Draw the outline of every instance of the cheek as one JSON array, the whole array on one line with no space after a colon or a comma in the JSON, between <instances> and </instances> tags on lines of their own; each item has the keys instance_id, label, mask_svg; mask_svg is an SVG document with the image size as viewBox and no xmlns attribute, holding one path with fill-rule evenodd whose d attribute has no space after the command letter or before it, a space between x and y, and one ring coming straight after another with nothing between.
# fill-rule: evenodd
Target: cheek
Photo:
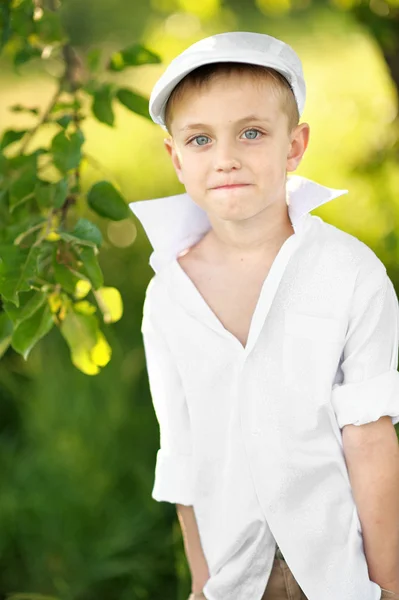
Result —
<instances>
[{"instance_id":1,"label":"cheek","mask_svg":"<svg viewBox=\"0 0 399 600\"><path fill-rule=\"evenodd\" d=\"M269 152L265 152L259 159L256 163L256 168L258 173L261 178L268 179L271 177L279 178L282 173L286 174L285 173L286 165L286 156L283 151L279 148L272 148Z\"/></svg>"},{"instance_id":2,"label":"cheek","mask_svg":"<svg viewBox=\"0 0 399 600\"><path fill-rule=\"evenodd\" d=\"M204 158L198 154L199 155L194 156L190 155L183 156L182 165L182 171L187 179L193 182L204 182L204 177L207 172L208 168L208 161L204 160Z\"/></svg>"},{"instance_id":3,"label":"cheek","mask_svg":"<svg viewBox=\"0 0 399 600\"><path fill-rule=\"evenodd\" d=\"M268 146L267 147L257 148L253 148L246 151L241 154L241 161L243 166L247 165L247 166L251 167L251 166L259 172L263 172L265 170L272 170L277 162L279 161L279 155L275 148Z\"/></svg>"}]
</instances>

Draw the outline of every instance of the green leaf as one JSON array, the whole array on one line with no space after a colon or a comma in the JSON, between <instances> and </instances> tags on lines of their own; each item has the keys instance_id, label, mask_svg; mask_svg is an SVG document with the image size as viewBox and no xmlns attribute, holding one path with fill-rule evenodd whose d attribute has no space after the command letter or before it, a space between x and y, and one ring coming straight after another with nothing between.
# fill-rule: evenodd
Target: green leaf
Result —
<instances>
[{"instance_id":1,"label":"green leaf","mask_svg":"<svg viewBox=\"0 0 399 600\"><path fill-rule=\"evenodd\" d=\"M27 43L26 43L24 47L17 51L14 56L14 67L18 67L34 58L41 58L41 49L34 47Z\"/></svg>"},{"instance_id":2,"label":"green leaf","mask_svg":"<svg viewBox=\"0 0 399 600\"><path fill-rule=\"evenodd\" d=\"M10 319L15 326L24 320L30 317L43 305L46 300L46 294L42 292L34 290L31 290L20 294L20 306L17 307L11 302L4 301L4 309Z\"/></svg>"},{"instance_id":3,"label":"green leaf","mask_svg":"<svg viewBox=\"0 0 399 600\"><path fill-rule=\"evenodd\" d=\"M126 67L160 63L161 59L159 55L153 52L142 45L138 44L134 44L122 50L111 55L110 60L107 66L107 69L113 71L120 71L126 68Z\"/></svg>"},{"instance_id":4,"label":"green leaf","mask_svg":"<svg viewBox=\"0 0 399 600\"><path fill-rule=\"evenodd\" d=\"M22 139L27 132L29 130L15 130L9 129L4 132L0 145L1 150L13 143Z\"/></svg>"},{"instance_id":5,"label":"green leaf","mask_svg":"<svg viewBox=\"0 0 399 600\"><path fill-rule=\"evenodd\" d=\"M34 153L27 155L18 155L8 159L7 163L4 167L6 172L6 177L9 182L9 209L14 212L13 220L17 222L18 216L14 213L18 213L19 207L27 200L34 197L35 188L37 181L37 157L45 152L43 149L37 149Z\"/></svg>"},{"instance_id":6,"label":"green leaf","mask_svg":"<svg viewBox=\"0 0 399 600\"><path fill-rule=\"evenodd\" d=\"M46 152L42 149L39 149L34 152L30 154L17 155L12 157L8 159L9 167L14 171L20 171L27 169L31 169L36 168L37 164L37 156Z\"/></svg>"},{"instance_id":7,"label":"green leaf","mask_svg":"<svg viewBox=\"0 0 399 600\"><path fill-rule=\"evenodd\" d=\"M80 259L83 264L83 271L87 276L91 282L95 290L103 286L104 281L102 271L99 265L97 257L94 248L82 248L80 252Z\"/></svg>"},{"instance_id":8,"label":"green leaf","mask_svg":"<svg viewBox=\"0 0 399 600\"><path fill-rule=\"evenodd\" d=\"M18 113L28 113L36 115L40 114L39 113L39 109L38 107L34 107L30 108L31 107L26 107L20 104L17 104L10 107L9 108L10 111Z\"/></svg>"},{"instance_id":9,"label":"green leaf","mask_svg":"<svg viewBox=\"0 0 399 600\"><path fill-rule=\"evenodd\" d=\"M64 203L67 196L68 188L68 178L64 178L55 183L43 181L37 181L34 193L39 206L42 208L48 208L52 207L59 209Z\"/></svg>"},{"instance_id":10,"label":"green leaf","mask_svg":"<svg viewBox=\"0 0 399 600\"><path fill-rule=\"evenodd\" d=\"M33 164L28 164L26 168L22 171L20 175L10 186L10 193L9 204L11 213L15 208L16 206L34 197L34 193L37 180L36 175L36 166Z\"/></svg>"},{"instance_id":11,"label":"green leaf","mask_svg":"<svg viewBox=\"0 0 399 600\"><path fill-rule=\"evenodd\" d=\"M17 36L18 41L27 39L34 31L34 23L33 19L34 13L34 3L25 0L12 1L11 23L13 31Z\"/></svg>"},{"instance_id":12,"label":"green leaf","mask_svg":"<svg viewBox=\"0 0 399 600\"><path fill-rule=\"evenodd\" d=\"M56 282L61 284L62 288L69 293L73 295L75 293L76 285L80 278L70 271L66 265L58 263L54 258L53 263L54 275Z\"/></svg>"},{"instance_id":13,"label":"green leaf","mask_svg":"<svg viewBox=\"0 0 399 600\"><path fill-rule=\"evenodd\" d=\"M116 95L120 103L133 112L134 112L151 120L149 112L149 100L141 95L135 93L129 89L125 88L121 88L117 91Z\"/></svg>"},{"instance_id":14,"label":"green leaf","mask_svg":"<svg viewBox=\"0 0 399 600\"><path fill-rule=\"evenodd\" d=\"M0 292L6 300L12 302L19 307L19 300L18 293L31 290L30 280L34 278L37 270L37 261L40 251L39 247L32 247L27 249L3 244L0 247Z\"/></svg>"},{"instance_id":15,"label":"green leaf","mask_svg":"<svg viewBox=\"0 0 399 600\"><path fill-rule=\"evenodd\" d=\"M12 336L13 329L13 325L11 321L6 313L0 313L0 358L2 357L10 345Z\"/></svg>"},{"instance_id":16,"label":"green leaf","mask_svg":"<svg viewBox=\"0 0 399 600\"><path fill-rule=\"evenodd\" d=\"M45 9L41 18L35 22L37 31L40 41L46 44L51 44L55 42L61 42L66 43L68 39L63 29L58 11L48 10Z\"/></svg>"},{"instance_id":17,"label":"green leaf","mask_svg":"<svg viewBox=\"0 0 399 600\"><path fill-rule=\"evenodd\" d=\"M18 155L14 156L8 160L7 170L9 171L8 175L12 181L16 181L17 179L22 177L26 174L31 177L36 175L37 169L38 155L45 153L40 148L33 153L28 155Z\"/></svg>"},{"instance_id":18,"label":"green leaf","mask_svg":"<svg viewBox=\"0 0 399 600\"><path fill-rule=\"evenodd\" d=\"M86 58L86 62L88 69L92 72L96 72L98 69L100 65L101 55L102 52L100 48L93 48L87 53Z\"/></svg>"},{"instance_id":19,"label":"green leaf","mask_svg":"<svg viewBox=\"0 0 399 600\"><path fill-rule=\"evenodd\" d=\"M84 141L84 136L80 130L68 136L63 130L54 136L51 145L51 149L55 166L62 172L66 173L70 170L78 167L82 158L81 147Z\"/></svg>"},{"instance_id":20,"label":"green leaf","mask_svg":"<svg viewBox=\"0 0 399 600\"><path fill-rule=\"evenodd\" d=\"M94 184L90 190L87 197L89 206L99 215L115 221L121 220L129 216L129 210L128 206L120 194L110 182L106 181L101 181Z\"/></svg>"},{"instance_id":21,"label":"green leaf","mask_svg":"<svg viewBox=\"0 0 399 600\"><path fill-rule=\"evenodd\" d=\"M98 321L95 316L85 315L76 312L70 308L60 328L62 334L72 349L75 345L80 345L83 341L85 346L90 347L94 346L97 338L96 334L98 326Z\"/></svg>"},{"instance_id":22,"label":"green leaf","mask_svg":"<svg viewBox=\"0 0 399 600\"><path fill-rule=\"evenodd\" d=\"M71 102L64 102L60 101L55 103L50 112L50 114L57 113L55 112L70 110L75 112L81 108L81 104L79 100L76 98Z\"/></svg>"},{"instance_id":23,"label":"green leaf","mask_svg":"<svg viewBox=\"0 0 399 600\"><path fill-rule=\"evenodd\" d=\"M38 257L37 264L37 277L47 282L48 272L48 268L52 254L52 253L56 247L54 243L47 240L43 240L40 244L40 253ZM50 282L47 283L51 286Z\"/></svg>"},{"instance_id":24,"label":"green leaf","mask_svg":"<svg viewBox=\"0 0 399 600\"><path fill-rule=\"evenodd\" d=\"M53 184L54 193L52 199L53 207L57 209L62 207L66 199L68 191L68 178L64 178Z\"/></svg>"},{"instance_id":25,"label":"green leaf","mask_svg":"<svg viewBox=\"0 0 399 600\"><path fill-rule=\"evenodd\" d=\"M51 202L52 186L50 182L38 180L36 184L34 194L39 207L45 209L51 207Z\"/></svg>"},{"instance_id":26,"label":"green leaf","mask_svg":"<svg viewBox=\"0 0 399 600\"><path fill-rule=\"evenodd\" d=\"M30 352L37 342L49 332L55 323L48 303L46 303L30 317L21 322L15 329L12 336L11 344L14 350L23 356L26 361Z\"/></svg>"},{"instance_id":27,"label":"green leaf","mask_svg":"<svg viewBox=\"0 0 399 600\"><path fill-rule=\"evenodd\" d=\"M80 239L92 242L99 247L101 246L103 241L101 232L99 228L93 223L87 219L81 217L77 222L72 232L75 237Z\"/></svg>"},{"instance_id":28,"label":"green leaf","mask_svg":"<svg viewBox=\"0 0 399 600\"><path fill-rule=\"evenodd\" d=\"M12 35L11 16L11 2L0 2L0 25L1 23L0 32L1 35L0 40L0 52Z\"/></svg>"},{"instance_id":29,"label":"green leaf","mask_svg":"<svg viewBox=\"0 0 399 600\"><path fill-rule=\"evenodd\" d=\"M56 121L62 128L66 129L71 122L73 121L73 117L70 115L65 115L56 120Z\"/></svg>"},{"instance_id":30,"label":"green leaf","mask_svg":"<svg viewBox=\"0 0 399 600\"><path fill-rule=\"evenodd\" d=\"M35 226L40 224L44 225L47 221L47 218L37 214L32 214L31 210L28 211L17 220L15 212L16 213L27 205L23 205L19 208L15 209L12 221L8 222L6 228L0 230L0 253L2 248L1 244L9 244L9 247L17 246L16 241L22 234L29 232L35 231L40 228ZM1 208L1 201L0 206Z\"/></svg>"},{"instance_id":31,"label":"green leaf","mask_svg":"<svg viewBox=\"0 0 399 600\"><path fill-rule=\"evenodd\" d=\"M93 114L99 121L113 127L114 121L114 114L112 105L113 95L111 85L105 84L93 92L93 97L92 110Z\"/></svg>"}]
</instances>

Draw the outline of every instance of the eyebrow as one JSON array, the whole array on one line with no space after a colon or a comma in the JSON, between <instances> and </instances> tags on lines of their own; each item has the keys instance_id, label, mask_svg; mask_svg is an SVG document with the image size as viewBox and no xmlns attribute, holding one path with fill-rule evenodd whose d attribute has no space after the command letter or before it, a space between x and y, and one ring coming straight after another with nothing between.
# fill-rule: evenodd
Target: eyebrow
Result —
<instances>
[{"instance_id":1,"label":"eyebrow","mask_svg":"<svg viewBox=\"0 0 399 600\"><path fill-rule=\"evenodd\" d=\"M271 123L271 119L262 117L254 114L242 118L236 121L235 124L240 124L248 121L259 122L264 122ZM178 132L183 132L188 131L194 129L209 128L210 126L209 124L201 123L194 123L192 124L188 124L181 128Z\"/></svg>"}]
</instances>

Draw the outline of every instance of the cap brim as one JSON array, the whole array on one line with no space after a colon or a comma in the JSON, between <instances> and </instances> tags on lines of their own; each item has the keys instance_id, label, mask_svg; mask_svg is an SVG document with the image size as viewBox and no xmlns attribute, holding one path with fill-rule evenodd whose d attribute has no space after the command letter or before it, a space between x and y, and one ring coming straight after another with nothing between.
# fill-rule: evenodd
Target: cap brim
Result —
<instances>
[{"instance_id":1,"label":"cap brim","mask_svg":"<svg viewBox=\"0 0 399 600\"><path fill-rule=\"evenodd\" d=\"M230 54L221 56L207 57L200 58L193 62L191 57L190 65L181 71L165 85L164 82L167 77L167 71L164 73L165 77L162 76L155 85L151 94L149 105L149 112L154 122L160 125L166 130L166 126L164 122L164 112L167 101L174 88L186 75L200 66L222 62L234 62L259 65L272 68L281 73L287 80L294 91L293 79L295 76L292 71L288 71L283 63L275 60L266 61L263 55L257 56L252 52L250 57L244 53L239 57Z\"/></svg>"}]
</instances>

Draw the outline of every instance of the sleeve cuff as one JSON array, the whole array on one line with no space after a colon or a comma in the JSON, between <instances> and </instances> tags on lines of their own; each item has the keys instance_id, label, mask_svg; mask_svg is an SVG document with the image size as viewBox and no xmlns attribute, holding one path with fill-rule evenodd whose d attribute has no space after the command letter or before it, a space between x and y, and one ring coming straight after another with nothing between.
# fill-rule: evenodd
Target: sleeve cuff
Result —
<instances>
[{"instance_id":1,"label":"sleeve cuff","mask_svg":"<svg viewBox=\"0 0 399 600\"><path fill-rule=\"evenodd\" d=\"M155 473L155 480L152 492L152 498L158 501L163 501L182 504L189 506L194 504L194 471L192 465L192 455L168 455L159 448L157 455Z\"/></svg>"},{"instance_id":2,"label":"sleeve cuff","mask_svg":"<svg viewBox=\"0 0 399 600\"><path fill-rule=\"evenodd\" d=\"M331 400L339 426L341 429L348 424L360 425L375 421L384 416L390 416L394 425L399 422L399 372L395 370L391 370L375 377L358 383L337 385L333 388Z\"/></svg>"}]
</instances>

